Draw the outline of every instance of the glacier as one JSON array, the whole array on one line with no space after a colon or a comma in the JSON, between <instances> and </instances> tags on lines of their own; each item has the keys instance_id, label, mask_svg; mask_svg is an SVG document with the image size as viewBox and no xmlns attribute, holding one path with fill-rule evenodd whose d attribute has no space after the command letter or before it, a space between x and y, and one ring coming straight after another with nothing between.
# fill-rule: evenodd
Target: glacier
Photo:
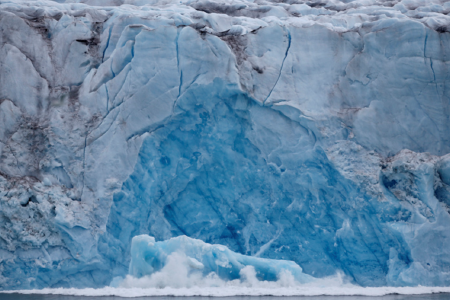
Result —
<instances>
[{"instance_id":1,"label":"glacier","mask_svg":"<svg viewBox=\"0 0 450 300\"><path fill-rule=\"evenodd\" d=\"M104 287L118 282L114 279L132 276L132 237L150 235L158 246L184 236L202 243L217 244L257 262L279 260L299 266L303 278L327 278L341 272L350 283L365 287L450 286L450 122L449 118L450 2L435 0L337 0L285 1L253 0L0 0L0 290Z\"/></svg>"},{"instance_id":2,"label":"glacier","mask_svg":"<svg viewBox=\"0 0 450 300\"><path fill-rule=\"evenodd\" d=\"M205 278L216 282L243 279L250 283L260 281L264 282L282 280L293 283L302 284L313 282L314 278L303 273L301 267L292 261L267 259L251 256L247 256L233 252L223 245L213 245L185 236L179 236L165 241L155 242L155 238L147 235L139 235L132 239L130 255L131 259L128 278L124 280L120 278L114 278L112 286L122 286L130 280L132 285L137 277L147 279L143 287L166 287L170 286L181 287L187 287L198 286L200 281Z\"/></svg>"}]
</instances>

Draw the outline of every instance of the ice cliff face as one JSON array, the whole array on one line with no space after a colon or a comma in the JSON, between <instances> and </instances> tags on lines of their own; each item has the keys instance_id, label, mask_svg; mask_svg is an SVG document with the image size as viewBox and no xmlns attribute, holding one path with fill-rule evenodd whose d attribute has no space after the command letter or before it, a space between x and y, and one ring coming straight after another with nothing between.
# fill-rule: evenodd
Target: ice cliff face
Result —
<instances>
[{"instance_id":1,"label":"ice cliff face","mask_svg":"<svg viewBox=\"0 0 450 300\"><path fill-rule=\"evenodd\" d=\"M293 260L310 276L323 277L341 271L353 282L364 286L397 285L450 285L450 158L449 117L450 3L443 1L268 1L215 1L91 0L62 3L46 1L0 0L0 289L107 286L115 276L127 275L132 237L148 233L159 241L182 235L225 246L238 253L265 258Z\"/></svg>"}]
</instances>

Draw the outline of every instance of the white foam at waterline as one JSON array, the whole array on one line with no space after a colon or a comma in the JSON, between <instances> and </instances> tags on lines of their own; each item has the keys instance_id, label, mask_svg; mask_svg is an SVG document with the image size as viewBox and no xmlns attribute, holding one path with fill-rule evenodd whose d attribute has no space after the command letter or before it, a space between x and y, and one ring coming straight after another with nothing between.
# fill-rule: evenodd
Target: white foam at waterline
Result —
<instances>
[{"instance_id":1,"label":"white foam at waterline","mask_svg":"<svg viewBox=\"0 0 450 300\"><path fill-rule=\"evenodd\" d=\"M392 294L409 295L444 293L450 293L450 287L366 287L332 287L328 288L318 287L305 287L276 288L278 289L251 288L243 287L239 288L233 287L220 287L216 288L212 287L206 288L202 287L184 288L150 288L146 289L138 288L117 288L107 287L99 289L94 289L90 288L84 289L77 289L73 288L67 289L60 288L54 289L28 290L6 291L1 291L0 293L40 294L51 294L81 296L114 296L130 298L148 296L211 296L215 297L238 296L383 296Z\"/></svg>"},{"instance_id":2,"label":"white foam at waterline","mask_svg":"<svg viewBox=\"0 0 450 300\"><path fill-rule=\"evenodd\" d=\"M205 276L201 273L189 267L189 262L185 255L175 253L168 258L168 263L159 271L152 274L138 278L128 275L124 278L113 280L117 286L97 289L89 288L85 289L63 288L34 290L0 291L0 293L45 294L51 294L81 296L115 296L128 298L150 296L209 296L218 297L241 296L381 296L393 294L409 295L441 293L450 293L450 287L361 287L350 284L341 273L329 277L319 278L311 282L303 284L297 282L289 272L281 272L277 281L261 281L257 279L255 269L251 266L247 266L240 271L240 279L227 281L220 278L213 272Z\"/></svg>"}]
</instances>

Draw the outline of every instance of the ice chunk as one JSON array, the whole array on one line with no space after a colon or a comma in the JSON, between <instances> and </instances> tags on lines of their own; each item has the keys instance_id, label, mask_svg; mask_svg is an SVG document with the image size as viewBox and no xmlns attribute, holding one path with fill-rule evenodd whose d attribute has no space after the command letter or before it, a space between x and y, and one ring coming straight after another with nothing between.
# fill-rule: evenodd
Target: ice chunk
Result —
<instances>
[{"instance_id":1,"label":"ice chunk","mask_svg":"<svg viewBox=\"0 0 450 300\"><path fill-rule=\"evenodd\" d=\"M194 0L60 0L56 1L0 0L0 83L0 289L59 287L101 287L129 273L131 237L148 233L159 241L182 235L230 248L223 257L236 259L235 265L213 260L185 252L168 254L163 269L169 271L180 262L185 268L179 280L193 272L203 275L216 266L221 278L276 278L279 263L267 262L263 271L258 257L295 261L306 274L320 278L341 272L361 286L400 285L450 285L450 193L449 44L450 4L435 0L374 1L310 1L301 5L298 1ZM158 278L161 285L171 278L153 265L141 272Z\"/></svg>"},{"instance_id":2,"label":"ice chunk","mask_svg":"<svg viewBox=\"0 0 450 300\"><path fill-rule=\"evenodd\" d=\"M202 241L184 236L179 236L165 241L155 242L155 238L147 235L140 235L132 238L131 251L131 260L129 268L129 274L138 278L155 273L162 270L165 266L175 261L186 264L190 268L189 272L201 272L204 276L214 273L224 280L232 280L247 276L246 278L256 278L267 281L276 281L288 271L300 283L312 282L314 278L302 272L302 268L294 262L290 261L282 260L267 259L243 255L232 251L223 245L215 245L206 243Z\"/></svg>"}]
</instances>

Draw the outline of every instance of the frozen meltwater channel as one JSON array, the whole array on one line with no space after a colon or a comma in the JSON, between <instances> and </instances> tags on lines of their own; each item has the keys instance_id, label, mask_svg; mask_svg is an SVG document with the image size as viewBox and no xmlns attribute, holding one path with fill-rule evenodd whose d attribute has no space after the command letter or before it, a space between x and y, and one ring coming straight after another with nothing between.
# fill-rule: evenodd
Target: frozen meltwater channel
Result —
<instances>
[{"instance_id":1,"label":"frozen meltwater channel","mask_svg":"<svg viewBox=\"0 0 450 300\"><path fill-rule=\"evenodd\" d=\"M450 15L450 2L438 0L357 0L353 1L251 0L0 0L0 290L48 289L40 292L130 294L130 290L157 295L202 295L344 293L416 293L447 290L437 286L450 286ZM144 235L155 238L141 238L142 247L133 247L132 238Z\"/></svg>"}]
</instances>

